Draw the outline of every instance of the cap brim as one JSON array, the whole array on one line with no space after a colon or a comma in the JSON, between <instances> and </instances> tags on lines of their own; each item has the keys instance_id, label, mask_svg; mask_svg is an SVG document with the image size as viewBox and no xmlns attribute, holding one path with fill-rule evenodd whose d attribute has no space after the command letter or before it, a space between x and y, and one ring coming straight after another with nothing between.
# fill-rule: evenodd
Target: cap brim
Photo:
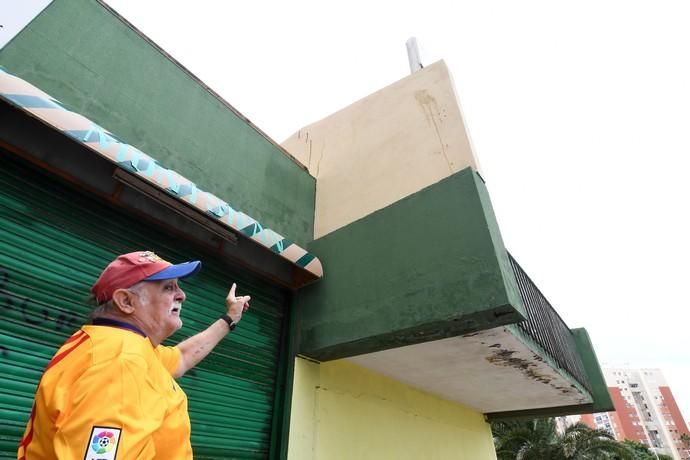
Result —
<instances>
[{"instance_id":1,"label":"cap brim","mask_svg":"<svg viewBox=\"0 0 690 460\"><path fill-rule=\"evenodd\" d=\"M144 279L144 281L150 281L186 278L195 274L201 269L201 261L192 261L184 263L172 265Z\"/></svg>"}]
</instances>

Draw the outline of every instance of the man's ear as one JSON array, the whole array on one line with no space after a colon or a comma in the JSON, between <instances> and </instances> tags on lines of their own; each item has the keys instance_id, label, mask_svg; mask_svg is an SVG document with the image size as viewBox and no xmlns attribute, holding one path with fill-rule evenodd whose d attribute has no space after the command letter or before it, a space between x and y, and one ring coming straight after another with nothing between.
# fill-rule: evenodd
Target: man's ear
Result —
<instances>
[{"instance_id":1,"label":"man's ear","mask_svg":"<svg viewBox=\"0 0 690 460\"><path fill-rule=\"evenodd\" d=\"M130 315L135 311L135 307L133 303L134 298L135 294L131 292L126 289L117 289L113 294L112 298L114 306L122 313L126 315Z\"/></svg>"}]
</instances>

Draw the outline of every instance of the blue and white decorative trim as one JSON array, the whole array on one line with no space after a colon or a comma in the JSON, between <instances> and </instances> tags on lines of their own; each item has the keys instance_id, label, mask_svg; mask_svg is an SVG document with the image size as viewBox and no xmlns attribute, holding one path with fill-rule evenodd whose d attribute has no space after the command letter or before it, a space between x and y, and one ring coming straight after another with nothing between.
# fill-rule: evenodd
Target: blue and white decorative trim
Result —
<instances>
[{"instance_id":1,"label":"blue and white decorative trim","mask_svg":"<svg viewBox=\"0 0 690 460\"><path fill-rule=\"evenodd\" d=\"M147 154L119 139L102 127L83 116L67 109L58 101L24 80L8 73L0 67L0 97L88 147L95 152L144 179L169 194L195 207L225 225L260 244L320 279L323 275L322 263L316 257L276 232L263 226L259 222L212 194L202 190L195 184L174 171L163 166Z\"/></svg>"}]
</instances>

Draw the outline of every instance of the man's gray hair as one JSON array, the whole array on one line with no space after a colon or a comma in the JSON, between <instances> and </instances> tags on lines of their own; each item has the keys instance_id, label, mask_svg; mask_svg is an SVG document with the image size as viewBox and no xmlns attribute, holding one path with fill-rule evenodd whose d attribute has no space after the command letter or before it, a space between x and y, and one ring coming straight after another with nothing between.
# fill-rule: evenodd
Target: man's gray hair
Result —
<instances>
[{"instance_id":1,"label":"man's gray hair","mask_svg":"<svg viewBox=\"0 0 690 460\"><path fill-rule=\"evenodd\" d=\"M90 294L86 301L88 305L92 306L92 309L89 314L89 320L92 321L97 318L105 316L114 311L115 307L112 299L99 304L94 294ZM142 289L146 281L141 281L126 289L137 294L142 297L142 302L147 302L147 297L145 297L145 291Z\"/></svg>"}]
</instances>

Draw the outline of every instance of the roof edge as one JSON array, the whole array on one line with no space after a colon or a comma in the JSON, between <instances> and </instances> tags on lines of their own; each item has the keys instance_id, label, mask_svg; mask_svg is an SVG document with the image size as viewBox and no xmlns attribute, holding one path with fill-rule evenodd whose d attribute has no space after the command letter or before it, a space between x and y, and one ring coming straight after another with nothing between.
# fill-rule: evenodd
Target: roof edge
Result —
<instances>
[{"instance_id":1,"label":"roof edge","mask_svg":"<svg viewBox=\"0 0 690 460\"><path fill-rule=\"evenodd\" d=\"M57 100L28 82L9 73L0 67L0 97L12 105L38 119L81 144L120 167L129 171L148 183L181 202L203 213L206 217L227 227L236 233L255 242L276 254L317 279L323 277L323 268L320 260L312 254L276 232L260 224L257 220L242 212L231 207L228 203L212 194L201 189L194 183L171 169L166 168L153 158L135 147L122 141L102 127L80 114L69 110Z\"/></svg>"},{"instance_id":2,"label":"roof edge","mask_svg":"<svg viewBox=\"0 0 690 460\"><path fill-rule=\"evenodd\" d=\"M110 6L102 0L96 0L102 7L138 35L163 56L175 65L212 96L220 102L228 109L278 149L294 163L303 170L308 173L308 169L283 147L227 101L186 67L173 57L160 46Z\"/></svg>"}]
</instances>

